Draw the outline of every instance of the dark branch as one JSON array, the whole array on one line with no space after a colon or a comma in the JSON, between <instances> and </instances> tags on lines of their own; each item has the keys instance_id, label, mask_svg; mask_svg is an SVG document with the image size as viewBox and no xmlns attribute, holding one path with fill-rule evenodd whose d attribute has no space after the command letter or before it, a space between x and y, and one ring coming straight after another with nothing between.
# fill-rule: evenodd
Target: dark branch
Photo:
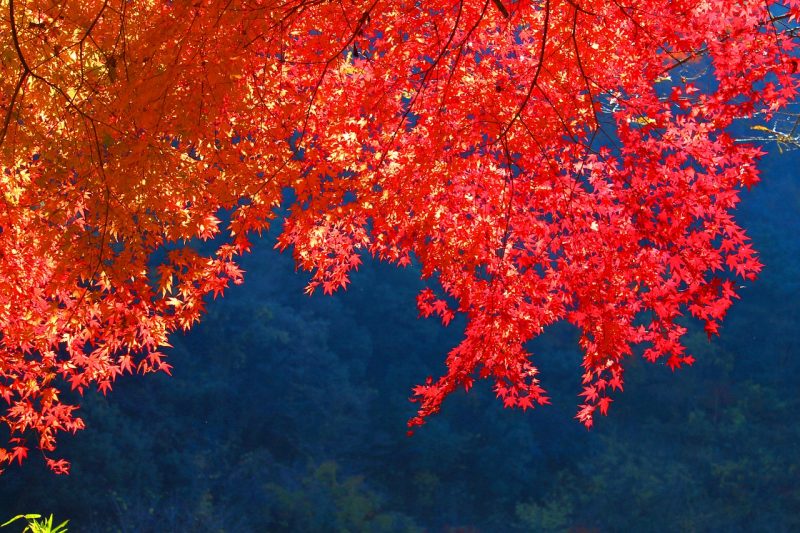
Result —
<instances>
[{"instance_id":1,"label":"dark branch","mask_svg":"<svg viewBox=\"0 0 800 533\"><path fill-rule=\"evenodd\" d=\"M21 90L21 88L28 76L28 71L23 71L13 92L11 100L9 104L0 134L0 147L3 144L6 136L17 98Z\"/></svg>"},{"instance_id":2,"label":"dark branch","mask_svg":"<svg viewBox=\"0 0 800 533\"><path fill-rule=\"evenodd\" d=\"M493 2L498 9L506 19L510 19L510 15L508 11L502 3L501 0L493 0Z\"/></svg>"}]
</instances>

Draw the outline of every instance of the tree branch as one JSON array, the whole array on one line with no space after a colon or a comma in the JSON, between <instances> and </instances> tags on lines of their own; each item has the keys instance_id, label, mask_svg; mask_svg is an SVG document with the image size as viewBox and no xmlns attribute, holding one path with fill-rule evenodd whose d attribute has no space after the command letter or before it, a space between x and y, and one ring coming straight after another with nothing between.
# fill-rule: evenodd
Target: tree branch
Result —
<instances>
[{"instance_id":1,"label":"tree branch","mask_svg":"<svg viewBox=\"0 0 800 533\"><path fill-rule=\"evenodd\" d=\"M492 0L495 5L504 17L504 18L509 19L510 15L508 11L502 3L501 0Z\"/></svg>"},{"instance_id":2,"label":"tree branch","mask_svg":"<svg viewBox=\"0 0 800 533\"><path fill-rule=\"evenodd\" d=\"M23 71L13 92L11 100L9 104L0 134L0 146L2 146L6 137L16 100L29 73L28 71Z\"/></svg>"}]
</instances>

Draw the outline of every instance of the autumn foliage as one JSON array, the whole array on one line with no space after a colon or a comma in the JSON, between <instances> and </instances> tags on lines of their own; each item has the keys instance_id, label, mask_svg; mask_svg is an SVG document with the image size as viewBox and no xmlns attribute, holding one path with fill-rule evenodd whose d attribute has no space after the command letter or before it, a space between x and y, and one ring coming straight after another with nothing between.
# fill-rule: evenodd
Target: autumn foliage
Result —
<instances>
[{"instance_id":1,"label":"autumn foliage","mask_svg":"<svg viewBox=\"0 0 800 533\"><path fill-rule=\"evenodd\" d=\"M538 0L432 1L184 0L0 0L0 393L7 405L8 444L0 450L0 465L25 458L32 434L54 471L67 471L67 462L50 458L58 432L83 428L74 406L59 400L64 389L108 389L120 373L170 370L161 352L171 332L191 327L203 314L205 298L243 280L235 258L250 249L249 238L273 224L278 205L290 210L277 246L291 250L299 267L312 272L308 290L329 293L348 284L348 275L367 255L403 266L416 260L432 285L418 296L419 313L449 322L458 312L466 317L465 339L448 354L446 374L413 389L420 413L409 422L416 427L457 387L469 388L475 377L491 379L505 406L526 408L549 402L525 344L556 321L567 320L582 331L584 393L577 417L586 425L607 412L613 391L623 389L623 362L637 344L644 346L644 357L676 368L694 361L681 344L687 314L702 321L713 336L736 295L738 279L752 280L761 268L749 240L732 216L741 190L757 182L759 147L737 142L727 131L735 119L774 114L795 97L798 89L795 30L800 0L769 5L757 0Z\"/></svg>"}]
</instances>

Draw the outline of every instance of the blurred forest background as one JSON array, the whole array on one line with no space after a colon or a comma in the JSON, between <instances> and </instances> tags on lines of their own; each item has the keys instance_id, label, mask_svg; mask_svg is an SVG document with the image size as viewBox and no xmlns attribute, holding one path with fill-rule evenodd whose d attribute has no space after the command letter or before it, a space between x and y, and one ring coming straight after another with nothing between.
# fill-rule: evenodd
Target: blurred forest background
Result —
<instances>
[{"instance_id":1,"label":"blurred forest background","mask_svg":"<svg viewBox=\"0 0 800 533\"><path fill-rule=\"evenodd\" d=\"M760 278L742 289L717 338L709 342L699 324L692 324L687 343L698 362L677 372L633 358L628 361L625 390L589 432L574 419L580 388L580 358L576 330L560 323L530 346L554 405L525 412L504 409L486 383L478 383L471 393L458 392L445 402L443 411L409 439L404 422L417 410L408 400L412 386L443 372L445 355L460 339L462 321L443 328L436 320L418 320L414 297L421 286L417 269L365 263L348 290L332 297L303 295L306 274L296 273L290 257L273 251L274 235L265 236L243 260L247 281L210 305L208 317L187 335L175 335L169 357L175 376L125 376L107 397L91 391L81 402L87 430L61 438L59 452L73 463L70 476L53 476L34 452L25 467L11 469L0 477L0 522L18 513L53 513L58 521L70 518L70 532L222 531L800 531L800 421L800 341L800 156L778 149L761 161L763 182L745 196L737 217L753 239L765 268Z\"/></svg>"}]
</instances>

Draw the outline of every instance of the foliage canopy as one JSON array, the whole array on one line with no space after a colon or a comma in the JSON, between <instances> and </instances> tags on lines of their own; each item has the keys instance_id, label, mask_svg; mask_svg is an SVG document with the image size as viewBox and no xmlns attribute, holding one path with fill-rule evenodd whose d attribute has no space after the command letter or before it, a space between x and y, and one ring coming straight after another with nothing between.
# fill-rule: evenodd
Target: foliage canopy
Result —
<instances>
[{"instance_id":1,"label":"foliage canopy","mask_svg":"<svg viewBox=\"0 0 800 533\"><path fill-rule=\"evenodd\" d=\"M250 249L249 237L271 225L281 204L289 209L277 246L291 250L299 267L313 272L307 290L329 293L345 285L365 253L402 266L418 260L423 277L437 281L417 297L420 313L449 323L457 311L466 317L465 339L447 355L447 374L413 389L420 410L409 425L420 425L457 386L470 387L474 377L489 378L506 406L526 409L548 401L524 344L556 321L568 320L582 331L584 393L577 417L588 426L609 408L612 392L623 387L623 362L642 343L647 360L663 360L673 369L694 361L683 348L680 316L687 311L713 336L736 294L735 277L752 280L761 268L748 238L732 217L741 190L758 181L759 147L737 142L727 131L737 118L777 114L798 92L795 28L800 0L768 5L754 0L634 0L625 5L613 0L462 1L165 0L133 3L122 0L2 0L0 25L0 309L0 393L7 403L8 446L0 450L0 465L23 460L28 451L23 437L33 431L44 454L54 451L56 432L81 429L75 406L59 401L62 388L107 390L122 372L170 370L161 353L171 332L194 325L204 311L204 298L243 280L235 258ZM67 471L66 461L47 458L55 472Z\"/></svg>"}]
</instances>

